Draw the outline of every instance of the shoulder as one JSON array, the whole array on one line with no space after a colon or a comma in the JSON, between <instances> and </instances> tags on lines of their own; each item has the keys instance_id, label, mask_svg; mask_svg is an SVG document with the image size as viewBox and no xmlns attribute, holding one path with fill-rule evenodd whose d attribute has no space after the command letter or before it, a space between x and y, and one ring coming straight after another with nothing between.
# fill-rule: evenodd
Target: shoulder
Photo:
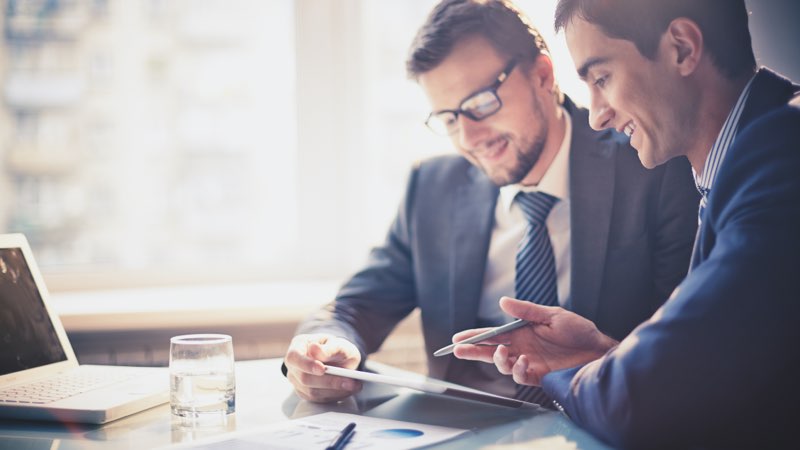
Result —
<instances>
[{"instance_id":1,"label":"shoulder","mask_svg":"<svg viewBox=\"0 0 800 450\"><path fill-rule=\"evenodd\" d=\"M784 106L768 111L753 120L740 130L731 148L732 164L750 163L756 160L763 160L764 163L795 162L800 158L798 147L800 140L800 101L793 100Z\"/></svg>"},{"instance_id":2,"label":"shoulder","mask_svg":"<svg viewBox=\"0 0 800 450\"><path fill-rule=\"evenodd\" d=\"M475 177L480 178L484 177L481 171L475 167L465 158L459 155L452 154L437 156L418 161L414 165L414 172L418 182L429 183L451 183L461 180L466 181Z\"/></svg>"},{"instance_id":3,"label":"shoulder","mask_svg":"<svg viewBox=\"0 0 800 450\"><path fill-rule=\"evenodd\" d=\"M762 69L757 73L741 119L740 127L721 168L720 177L726 179L730 176L735 176L733 182L765 176L771 168L783 173L789 168L796 168L800 154L797 147L800 140L800 86L767 69Z\"/></svg>"},{"instance_id":4,"label":"shoulder","mask_svg":"<svg viewBox=\"0 0 800 450\"><path fill-rule=\"evenodd\" d=\"M463 157L456 154L446 154L444 155L438 155L419 160L414 163L415 168L427 170L439 170L454 169L460 167L464 167L472 165Z\"/></svg>"},{"instance_id":5,"label":"shoulder","mask_svg":"<svg viewBox=\"0 0 800 450\"><path fill-rule=\"evenodd\" d=\"M736 170L737 177L779 176L785 175L796 178L800 167L800 107L788 104L762 115L750 122L747 126L740 130L726 158L725 165L731 165L730 170Z\"/></svg>"},{"instance_id":6,"label":"shoulder","mask_svg":"<svg viewBox=\"0 0 800 450\"><path fill-rule=\"evenodd\" d=\"M770 216L773 221L788 223L794 220L800 220L800 169L800 108L787 103L784 107L774 109L756 118L740 130L727 155L714 185L711 201L715 200L714 209L719 210L721 218L734 218L750 220L750 214L762 215L770 209L780 210L780 216Z\"/></svg>"}]
</instances>

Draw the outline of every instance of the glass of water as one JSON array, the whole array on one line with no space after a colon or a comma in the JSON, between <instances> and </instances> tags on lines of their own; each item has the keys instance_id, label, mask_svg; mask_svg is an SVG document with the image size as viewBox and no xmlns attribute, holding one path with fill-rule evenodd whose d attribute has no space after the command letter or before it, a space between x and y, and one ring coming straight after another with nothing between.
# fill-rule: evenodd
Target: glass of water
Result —
<instances>
[{"instance_id":1,"label":"glass of water","mask_svg":"<svg viewBox=\"0 0 800 450\"><path fill-rule=\"evenodd\" d=\"M170 341L170 359L169 363L170 381L170 401L172 413L183 418L199 419L217 416L224 418L235 411L235 381L234 356L231 336L219 334L193 334L172 337Z\"/></svg>"}]
</instances>

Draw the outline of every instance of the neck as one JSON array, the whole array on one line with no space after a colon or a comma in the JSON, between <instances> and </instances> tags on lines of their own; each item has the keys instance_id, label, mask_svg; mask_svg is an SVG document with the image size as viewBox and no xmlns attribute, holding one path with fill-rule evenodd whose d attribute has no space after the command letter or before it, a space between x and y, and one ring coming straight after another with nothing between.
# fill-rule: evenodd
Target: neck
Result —
<instances>
[{"instance_id":1,"label":"neck","mask_svg":"<svg viewBox=\"0 0 800 450\"><path fill-rule=\"evenodd\" d=\"M718 76L710 82L705 84L698 92L702 92L699 103L696 108L697 114L697 120L694 128L696 136L690 149L685 153L696 173L701 176L712 147L718 136L727 118L752 75L748 74L735 80L729 80Z\"/></svg>"},{"instance_id":2,"label":"neck","mask_svg":"<svg viewBox=\"0 0 800 450\"><path fill-rule=\"evenodd\" d=\"M566 125L563 108L558 105L553 112L549 124L545 146L537 162L525 178L519 183L525 186L537 186L551 165L557 154L564 140Z\"/></svg>"}]
</instances>

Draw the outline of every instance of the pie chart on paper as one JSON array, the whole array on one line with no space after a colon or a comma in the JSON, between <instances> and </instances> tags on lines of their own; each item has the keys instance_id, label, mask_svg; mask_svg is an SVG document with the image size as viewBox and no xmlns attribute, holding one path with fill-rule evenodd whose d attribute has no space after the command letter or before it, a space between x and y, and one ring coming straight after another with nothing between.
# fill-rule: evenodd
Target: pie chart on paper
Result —
<instances>
[{"instance_id":1,"label":"pie chart on paper","mask_svg":"<svg viewBox=\"0 0 800 450\"><path fill-rule=\"evenodd\" d=\"M422 431L414 429L404 428L396 428L390 429L378 430L370 433L370 437L381 439L401 439L418 437L424 434Z\"/></svg>"}]
</instances>

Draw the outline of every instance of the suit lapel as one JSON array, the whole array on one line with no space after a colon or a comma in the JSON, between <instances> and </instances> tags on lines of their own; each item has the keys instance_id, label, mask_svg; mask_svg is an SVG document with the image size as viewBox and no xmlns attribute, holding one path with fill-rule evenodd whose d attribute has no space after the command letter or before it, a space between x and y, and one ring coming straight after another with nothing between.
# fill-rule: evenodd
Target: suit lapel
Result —
<instances>
[{"instance_id":1,"label":"suit lapel","mask_svg":"<svg viewBox=\"0 0 800 450\"><path fill-rule=\"evenodd\" d=\"M499 189L475 167L471 167L469 171L470 181L462 185L457 189L453 211L451 242L450 277L450 304L452 332L475 327L492 228L494 224L494 211Z\"/></svg>"},{"instance_id":2,"label":"suit lapel","mask_svg":"<svg viewBox=\"0 0 800 450\"><path fill-rule=\"evenodd\" d=\"M571 246L571 309L588 318L593 318L596 312L604 268L613 202L615 171L615 160L611 141L598 141L598 135L588 127L588 113L571 105L571 114L573 129L570 156L570 160Z\"/></svg>"},{"instance_id":3,"label":"suit lapel","mask_svg":"<svg viewBox=\"0 0 800 450\"><path fill-rule=\"evenodd\" d=\"M737 134L752 122L771 110L784 105L800 92L800 86L794 84L789 80L766 68L758 69L752 84L750 93L745 104L744 109L737 125ZM709 215L709 207L707 206L703 219L697 233L690 263L690 271L703 262L709 255L716 241L716 236L712 223L714 218ZM734 140L725 159L729 159L731 151L737 146ZM724 160L718 172L723 174L726 164ZM709 204L713 196L713 188L709 198Z\"/></svg>"}]
</instances>

